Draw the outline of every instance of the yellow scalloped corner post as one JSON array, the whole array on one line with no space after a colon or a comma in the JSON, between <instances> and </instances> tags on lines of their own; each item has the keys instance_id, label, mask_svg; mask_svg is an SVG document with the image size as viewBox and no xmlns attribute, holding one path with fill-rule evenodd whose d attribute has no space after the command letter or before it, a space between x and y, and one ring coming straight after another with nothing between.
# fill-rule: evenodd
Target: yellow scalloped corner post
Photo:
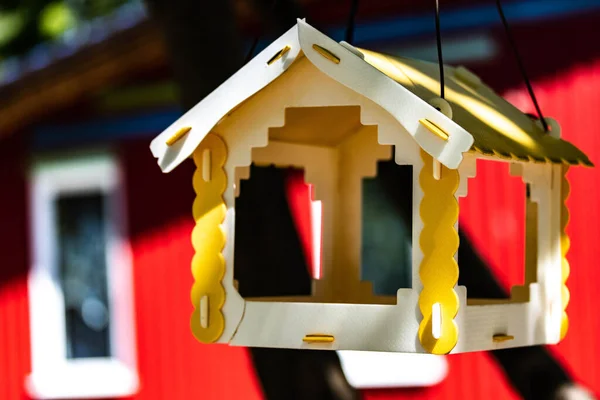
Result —
<instances>
[{"instance_id":1,"label":"yellow scalloped corner post","mask_svg":"<svg viewBox=\"0 0 600 400\"><path fill-rule=\"evenodd\" d=\"M562 297L562 314L560 340L564 339L567 333L569 324L568 317L566 311L570 298L570 294L566 282L570 273L570 266L566 256L570 247L570 240L566 232L566 228L568 224L570 216L566 203L570 193L570 186L566 177L569 167L567 166L563 166L563 173L561 185L561 238L560 243L561 247L562 285L561 291Z\"/></svg>"},{"instance_id":2,"label":"yellow scalloped corner post","mask_svg":"<svg viewBox=\"0 0 600 400\"><path fill-rule=\"evenodd\" d=\"M225 274L226 264L222 253L226 240L225 232L222 226L226 213L226 205L223 197L227 184L227 179L224 167L227 157L227 150L224 142L219 136L210 133L202 142L194 152L193 157L196 166L196 170L193 176L193 185L196 195L193 207L193 214L196 224L192 233L192 244L195 250L195 254L192 261L192 273L195 281L191 293L191 298L194 309L191 319L191 328L194 335L199 341L206 343L212 343L218 340L223 333L225 321L222 310L226 296L222 281Z\"/></svg>"},{"instance_id":3,"label":"yellow scalloped corner post","mask_svg":"<svg viewBox=\"0 0 600 400\"><path fill-rule=\"evenodd\" d=\"M458 327L454 319L458 313L459 299L454 289L458 279L459 269L454 257L459 245L459 238L455 226L459 213L458 202L454 196L459 184L459 175L457 170L452 170L442 166L443 170L439 179L434 178L433 157L422 150L423 167L420 173L420 185L423 192L423 199L420 206L420 215L423 222L423 228L420 235L420 245L423 252L423 258L419 271L423 288L419 298L419 306L423 317L419 329L419 341L426 351L433 354L447 354L455 347L458 340Z\"/></svg>"}]
</instances>

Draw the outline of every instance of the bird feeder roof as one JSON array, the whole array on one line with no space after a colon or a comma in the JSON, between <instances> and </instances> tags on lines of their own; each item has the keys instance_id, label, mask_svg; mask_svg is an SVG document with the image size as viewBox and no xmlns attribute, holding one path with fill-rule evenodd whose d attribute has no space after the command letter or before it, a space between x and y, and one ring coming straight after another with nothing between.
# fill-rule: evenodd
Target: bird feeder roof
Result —
<instances>
[{"instance_id":1,"label":"bird feeder roof","mask_svg":"<svg viewBox=\"0 0 600 400\"><path fill-rule=\"evenodd\" d=\"M151 144L151 150L163 172L169 172L190 156L210 131L225 117L280 76L295 62L305 57L324 74L369 99L390 113L426 152L448 168L457 169L465 152L475 152L482 155L524 161L562 163L573 165L593 165L586 155L574 146L560 138L560 126L550 119L551 133L545 132L540 123L520 111L481 82L479 78L464 68L445 67L445 98L453 109L451 118L429 104L438 96L440 87L439 66L433 63L386 55L352 47L344 42L338 43L301 20L296 25L270 45L236 73L154 139Z\"/></svg>"}]
</instances>

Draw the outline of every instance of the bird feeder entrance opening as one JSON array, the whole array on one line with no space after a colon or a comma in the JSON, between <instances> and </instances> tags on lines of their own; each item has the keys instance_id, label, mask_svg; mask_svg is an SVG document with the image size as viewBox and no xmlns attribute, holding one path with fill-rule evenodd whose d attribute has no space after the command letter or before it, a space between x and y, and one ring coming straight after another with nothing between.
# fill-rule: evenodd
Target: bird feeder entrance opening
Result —
<instances>
[{"instance_id":1,"label":"bird feeder entrance opening","mask_svg":"<svg viewBox=\"0 0 600 400\"><path fill-rule=\"evenodd\" d=\"M459 230L466 234L472 243L473 249L462 249L463 243L459 246L458 258L461 274L461 284L467 288L467 303L474 305L529 302L530 285L537 283L538 243L538 206L539 196L532 196L532 187L516 168L505 162L495 160L477 159L476 164L476 176L464 176L464 189L458 191L460 215ZM483 268L477 255L490 264L490 268ZM498 283L492 278L495 274Z\"/></svg>"},{"instance_id":2,"label":"bird feeder entrance opening","mask_svg":"<svg viewBox=\"0 0 600 400\"><path fill-rule=\"evenodd\" d=\"M246 300L265 301L374 304L396 304L398 289L412 287L412 200L413 174L411 165L398 165L393 159L393 146L378 144L377 126L360 124L360 107L354 106L292 108L285 110L285 126L269 129L268 145L252 149L252 165L235 168L235 213L234 277L239 292ZM284 248L276 247L272 243L286 243Z\"/></svg>"}]
</instances>

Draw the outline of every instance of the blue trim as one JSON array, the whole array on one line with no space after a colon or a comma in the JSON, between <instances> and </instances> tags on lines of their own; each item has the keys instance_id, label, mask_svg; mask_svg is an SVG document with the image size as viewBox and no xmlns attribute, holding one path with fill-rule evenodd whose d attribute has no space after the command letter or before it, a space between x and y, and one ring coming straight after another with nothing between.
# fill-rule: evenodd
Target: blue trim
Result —
<instances>
[{"instance_id":1,"label":"blue trim","mask_svg":"<svg viewBox=\"0 0 600 400\"><path fill-rule=\"evenodd\" d=\"M435 25L433 19L433 14L422 13L403 16L387 20L383 19L359 23L355 27L355 44L359 45L388 40L397 40L435 33ZM503 9L510 23L536 22L559 17L565 17L581 13L600 10L600 0L523 0L504 4ZM488 29L501 23L496 7L492 4L451 10L447 11L442 10L440 15L442 31L447 33L472 29ZM343 40L345 33L345 25L325 30L326 34L336 40ZM272 40L261 40L257 49L257 53L269 45Z\"/></svg>"},{"instance_id":2,"label":"blue trim","mask_svg":"<svg viewBox=\"0 0 600 400\"><path fill-rule=\"evenodd\" d=\"M508 20L513 23L532 22L596 10L600 9L600 0L531 0L506 3L503 8ZM434 34L435 28L432 15L424 15L420 14L387 21L376 21L356 26L355 35L356 43L365 43L385 40L407 38L420 35ZM444 32L448 32L480 28L489 28L501 23L495 5L485 5L441 12L441 27ZM329 32L334 38L343 38L346 28L338 28Z\"/></svg>"},{"instance_id":3,"label":"blue trim","mask_svg":"<svg viewBox=\"0 0 600 400\"><path fill-rule=\"evenodd\" d=\"M182 112L176 109L172 109L153 113L126 117L98 119L75 124L42 126L33 129L32 145L33 149L52 149L63 147L79 146L94 143L105 143L125 139L153 137L165 129L182 116Z\"/></svg>"}]
</instances>

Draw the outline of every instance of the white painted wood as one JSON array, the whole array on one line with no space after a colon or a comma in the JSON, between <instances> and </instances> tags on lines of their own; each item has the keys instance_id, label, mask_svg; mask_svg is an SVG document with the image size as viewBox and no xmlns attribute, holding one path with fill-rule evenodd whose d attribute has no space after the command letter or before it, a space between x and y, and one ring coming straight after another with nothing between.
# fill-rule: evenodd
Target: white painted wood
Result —
<instances>
[{"instance_id":1,"label":"white painted wood","mask_svg":"<svg viewBox=\"0 0 600 400\"><path fill-rule=\"evenodd\" d=\"M418 294L410 289L399 289L398 294L398 305L378 305L315 303L284 303L247 301L245 315L236 334L231 341L232 345L305 349L353 350L423 353L416 335L418 328L420 315L417 311ZM335 337L334 342L322 344L309 344L302 341L304 335L316 333L329 334Z\"/></svg>"},{"instance_id":2,"label":"white painted wood","mask_svg":"<svg viewBox=\"0 0 600 400\"><path fill-rule=\"evenodd\" d=\"M200 303L199 311L200 315L200 324L202 328L207 328L208 326L209 314L209 306L208 302L209 302L208 296L201 296Z\"/></svg>"},{"instance_id":3,"label":"white painted wood","mask_svg":"<svg viewBox=\"0 0 600 400\"><path fill-rule=\"evenodd\" d=\"M438 339L442 338L441 337L442 317L441 304L439 303L434 303L432 309L432 334L433 338Z\"/></svg>"},{"instance_id":4,"label":"white painted wood","mask_svg":"<svg viewBox=\"0 0 600 400\"><path fill-rule=\"evenodd\" d=\"M441 165L438 160L433 159L432 164L433 162L433 173L434 179L439 180L441 179Z\"/></svg>"},{"instance_id":5,"label":"white painted wood","mask_svg":"<svg viewBox=\"0 0 600 400\"><path fill-rule=\"evenodd\" d=\"M468 183L470 178L474 178L476 176L477 166L477 156L472 153L466 153L462 162L459 167L459 175L460 179L459 186L457 190L455 196L457 197L457 201L461 197L466 197L468 194Z\"/></svg>"}]
</instances>

